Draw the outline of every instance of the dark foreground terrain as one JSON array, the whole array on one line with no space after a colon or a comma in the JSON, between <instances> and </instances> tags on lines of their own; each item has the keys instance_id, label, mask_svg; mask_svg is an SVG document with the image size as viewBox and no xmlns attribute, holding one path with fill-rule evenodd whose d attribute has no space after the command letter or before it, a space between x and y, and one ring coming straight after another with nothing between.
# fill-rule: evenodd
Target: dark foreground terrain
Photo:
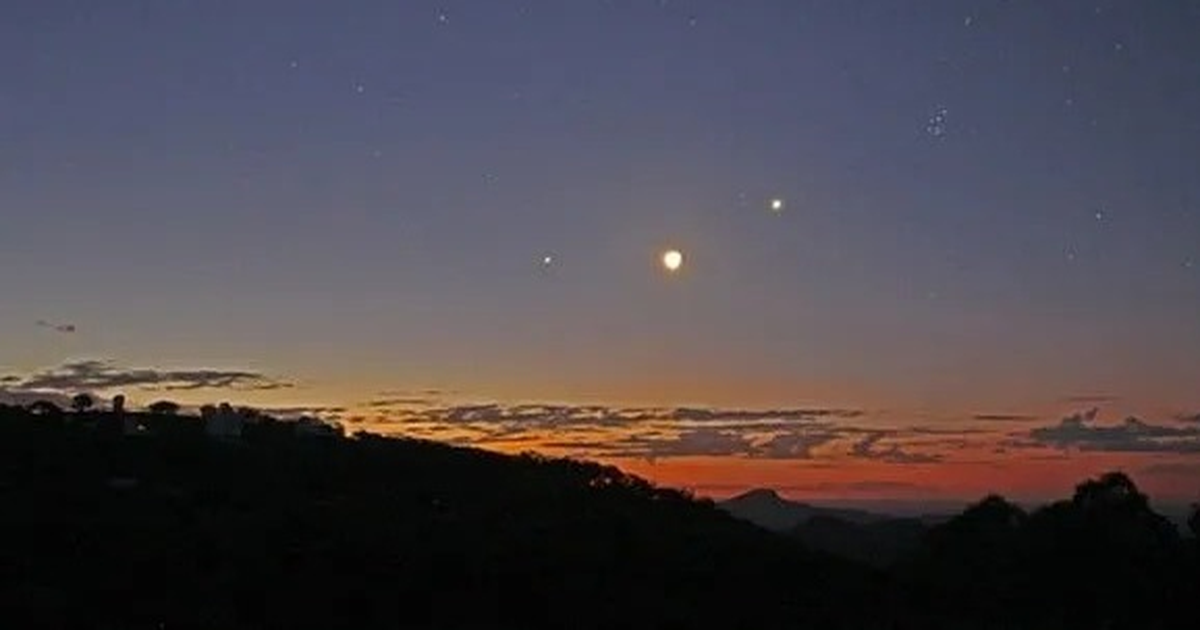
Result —
<instances>
[{"instance_id":1,"label":"dark foreground terrain","mask_svg":"<svg viewBox=\"0 0 1200 630\"><path fill-rule=\"evenodd\" d=\"M235 440L208 439L198 418L164 414L67 413L0 407L0 625L16 628L1125 628L1195 627L1200 581L1195 543L1151 510L1129 478L1117 473L1083 483L1072 498L1028 514L996 496L921 534L913 549L885 570L812 550L794 535L771 533L728 515L714 505L593 463L496 454L427 442L357 434L351 438L307 435L289 423L262 418ZM126 436L121 425L145 427Z\"/></svg>"}]
</instances>

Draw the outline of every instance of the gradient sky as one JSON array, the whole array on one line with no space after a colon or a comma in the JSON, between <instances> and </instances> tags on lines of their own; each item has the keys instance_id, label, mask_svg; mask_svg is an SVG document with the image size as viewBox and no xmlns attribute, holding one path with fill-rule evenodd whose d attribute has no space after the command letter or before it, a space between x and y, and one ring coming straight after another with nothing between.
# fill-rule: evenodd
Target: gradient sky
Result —
<instances>
[{"instance_id":1,"label":"gradient sky","mask_svg":"<svg viewBox=\"0 0 1200 630\"><path fill-rule=\"evenodd\" d=\"M353 426L487 446L600 458L657 480L719 495L765 484L805 497L959 498L997 489L1017 497L1061 495L1083 476L1119 466L1159 497L1200 497L1200 37L1200 3L1193 1L582 0L500 1L132 0L108 3L48 0L0 3L0 395L18 399L82 389L195 403L231 399L271 408L314 407ZM668 275L657 260L668 247L684 251L684 268Z\"/></svg>"}]
</instances>

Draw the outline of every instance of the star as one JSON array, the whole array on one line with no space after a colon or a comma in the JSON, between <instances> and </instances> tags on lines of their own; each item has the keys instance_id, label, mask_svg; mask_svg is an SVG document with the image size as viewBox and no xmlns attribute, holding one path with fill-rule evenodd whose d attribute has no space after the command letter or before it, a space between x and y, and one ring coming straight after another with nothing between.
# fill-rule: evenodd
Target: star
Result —
<instances>
[{"instance_id":1,"label":"star","mask_svg":"<svg viewBox=\"0 0 1200 630\"><path fill-rule=\"evenodd\" d=\"M926 131L930 136L939 137L944 136L946 132L948 113L948 109L944 107L938 107L930 117L927 122Z\"/></svg>"},{"instance_id":2,"label":"star","mask_svg":"<svg viewBox=\"0 0 1200 630\"><path fill-rule=\"evenodd\" d=\"M777 214L781 212L785 206L785 201L781 198L775 198L770 201L770 207L771 211Z\"/></svg>"}]
</instances>

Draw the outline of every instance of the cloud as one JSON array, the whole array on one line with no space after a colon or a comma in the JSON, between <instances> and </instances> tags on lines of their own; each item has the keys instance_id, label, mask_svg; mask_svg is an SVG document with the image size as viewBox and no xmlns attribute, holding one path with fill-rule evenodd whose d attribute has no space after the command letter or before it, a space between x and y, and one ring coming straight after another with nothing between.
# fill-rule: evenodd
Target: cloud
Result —
<instances>
[{"instance_id":1,"label":"cloud","mask_svg":"<svg viewBox=\"0 0 1200 630\"><path fill-rule=\"evenodd\" d=\"M179 370L161 370L149 368L121 368L107 361L85 360L65 364L59 367L30 375L15 382L15 389L31 391L56 392L101 391L129 387L151 390L184 391L207 389L226 389L243 391L266 390L289 388L292 384L272 379L256 372L207 369Z\"/></svg>"},{"instance_id":2,"label":"cloud","mask_svg":"<svg viewBox=\"0 0 1200 630\"><path fill-rule=\"evenodd\" d=\"M531 403L508 405L494 403L447 406L427 406L425 398L415 399L401 398L372 401L368 406L386 411L383 420L406 422L446 422L458 424L523 424L531 427L550 428L578 425L610 427L650 423L673 423L718 426L750 426L775 427L814 422L823 418L853 418L864 414L858 410L830 408L798 408L755 410L687 407L673 408L625 408L600 405L576 405Z\"/></svg>"},{"instance_id":3,"label":"cloud","mask_svg":"<svg viewBox=\"0 0 1200 630\"><path fill-rule=\"evenodd\" d=\"M1182 422L1193 423L1200 423L1200 413L1196 413L1192 414L1184 414L1177 416L1177 420Z\"/></svg>"},{"instance_id":4,"label":"cloud","mask_svg":"<svg viewBox=\"0 0 1200 630\"><path fill-rule=\"evenodd\" d=\"M43 400L51 402L61 407L66 408L70 406L71 402L71 397L64 394L51 392L30 391L18 389L12 389L4 387L0 387L0 403L18 406L27 406L35 402Z\"/></svg>"},{"instance_id":5,"label":"cloud","mask_svg":"<svg viewBox=\"0 0 1200 630\"><path fill-rule=\"evenodd\" d=\"M423 397L389 397L372 400L367 402L366 406L370 408L416 407L430 406L434 403L434 399Z\"/></svg>"},{"instance_id":6,"label":"cloud","mask_svg":"<svg viewBox=\"0 0 1200 630\"><path fill-rule=\"evenodd\" d=\"M38 320L36 323L37 326L55 331L60 333L69 334L77 332L77 327L73 324L60 324L53 323L43 320Z\"/></svg>"},{"instance_id":7,"label":"cloud","mask_svg":"<svg viewBox=\"0 0 1200 630\"><path fill-rule=\"evenodd\" d=\"M305 416L321 417L323 418L330 417L334 418L339 417L347 411L347 408L336 406L290 406L288 407L272 407L259 409L265 414L281 418L291 418Z\"/></svg>"},{"instance_id":8,"label":"cloud","mask_svg":"<svg viewBox=\"0 0 1200 630\"><path fill-rule=\"evenodd\" d=\"M673 436L664 438L654 437L632 436L616 442L610 455L616 457L641 457L649 459L702 456L749 456L754 448L746 436L733 431L701 428L685 430Z\"/></svg>"},{"instance_id":9,"label":"cloud","mask_svg":"<svg viewBox=\"0 0 1200 630\"><path fill-rule=\"evenodd\" d=\"M994 431L978 428L913 427L871 428L845 424L845 420L866 416L862 410L831 407L786 407L763 409L704 407L626 407L535 403L513 404L489 403L446 406L403 405L409 400L379 399L365 422L391 424L403 433L416 436L452 436L461 443L487 445L514 442L520 436L534 436L542 448L563 451L572 456L599 458L639 458L651 460L676 457L719 456L758 459L813 461L841 452L851 456L895 464L918 464L942 461L941 450L963 447L966 435L992 436Z\"/></svg>"},{"instance_id":10,"label":"cloud","mask_svg":"<svg viewBox=\"0 0 1200 630\"><path fill-rule=\"evenodd\" d=\"M1200 427L1178 427L1151 424L1134 417L1126 418L1122 423L1115 425L1095 425L1098 414L1096 407L1064 417L1058 424L1029 430L1028 436L1034 443L1063 450L1076 449L1080 451L1119 452L1155 452L1200 453Z\"/></svg>"},{"instance_id":11,"label":"cloud","mask_svg":"<svg viewBox=\"0 0 1200 630\"><path fill-rule=\"evenodd\" d=\"M972 416L974 420L996 422L1024 422L1038 420L1037 416L1021 414L993 413L980 413Z\"/></svg>"},{"instance_id":12,"label":"cloud","mask_svg":"<svg viewBox=\"0 0 1200 630\"><path fill-rule=\"evenodd\" d=\"M724 409L683 407L674 409L668 413L672 419L684 421L701 422L732 422L773 420L787 422L804 422L824 417L855 418L863 415L863 411L855 409L813 408L772 409L766 410Z\"/></svg>"},{"instance_id":13,"label":"cloud","mask_svg":"<svg viewBox=\"0 0 1200 630\"><path fill-rule=\"evenodd\" d=\"M884 447L879 447L879 442L890 435L882 431L867 435L852 446L851 454L860 458L895 464L923 464L941 462L943 458L939 455L905 451L900 445L890 444Z\"/></svg>"},{"instance_id":14,"label":"cloud","mask_svg":"<svg viewBox=\"0 0 1200 630\"><path fill-rule=\"evenodd\" d=\"M651 460L682 457L713 456L789 460L808 460L814 457L814 449L840 438L836 430L815 426L794 429L788 432L762 436L736 428L721 428L704 426L684 429L671 433L637 434L612 440L566 441L558 443L566 448L581 447L596 455L620 458L642 458Z\"/></svg>"},{"instance_id":15,"label":"cloud","mask_svg":"<svg viewBox=\"0 0 1200 630\"><path fill-rule=\"evenodd\" d=\"M796 431L775 435L763 442L756 445L754 456L770 459L809 459L813 457L813 449L829 443L841 436L836 430L823 430L817 429L810 431Z\"/></svg>"}]
</instances>

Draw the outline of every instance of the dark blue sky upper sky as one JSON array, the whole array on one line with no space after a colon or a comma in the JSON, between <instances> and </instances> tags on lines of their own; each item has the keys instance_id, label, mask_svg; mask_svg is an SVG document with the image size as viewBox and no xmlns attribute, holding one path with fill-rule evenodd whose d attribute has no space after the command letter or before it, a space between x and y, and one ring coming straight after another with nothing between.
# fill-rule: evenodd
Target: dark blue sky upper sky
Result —
<instances>
[{"instance_id":1,"label":"dark blue sky upper sky","mask_svg":"<svg viewBox=\"0 0 1200 630\"><path fill-rule=\"evenodd\" d=\"M1192 1L526 1L135 1L104 3L49 0L0 4L0 354L11 368L30 370L82 355L123 361L254 365L303 380L313 398L346 398L385 387L417 383L498 397L765 403L797 399L923 409L1015 407L1085 393L1113 393L1158 410L1193 403L1200 320L1200 3ZM683 272L669 278L655 263L667 246L686 252ZM32 327L37 319L78 324L69 341Z\"/></svg>"}]
</instances>

